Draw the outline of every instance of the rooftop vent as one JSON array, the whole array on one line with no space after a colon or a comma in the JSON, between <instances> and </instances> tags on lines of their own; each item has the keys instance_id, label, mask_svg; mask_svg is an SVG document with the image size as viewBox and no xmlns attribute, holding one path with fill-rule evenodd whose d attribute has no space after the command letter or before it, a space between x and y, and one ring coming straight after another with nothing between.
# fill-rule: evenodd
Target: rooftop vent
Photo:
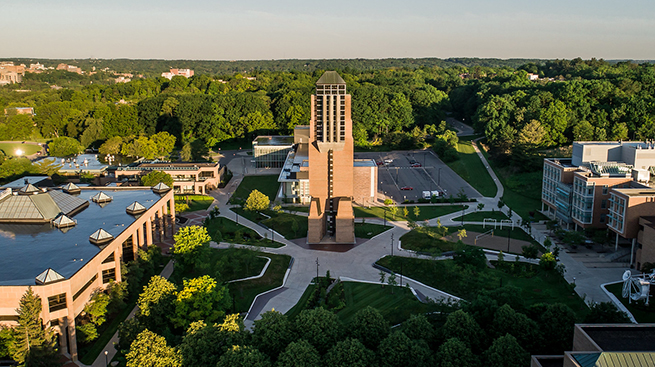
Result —
<instances>
[{"instance_id":1,"label":"rooftop vent","mask_svg":"<svg viewBox=\"0 0 655 367\"><path fill-rule=\"evenodd\" d=\"M107 203L112 201L112 197L108 196L108 195L101 191L92 197L92 201L100 204L101 203Z\"/></svg>"},{"instance_id":2,"label":"rooftop vent","mask_svg":"<svg viewBox=\"0 0 655 367\"><path fill-rule=\"evenodd\" d=\"M63 186L62 185L62 189L65 193L69 194L73 194L80 193L81 190L80 187L79 187L73 183L69 183Z\"/></svg>"},{"instance_id":3,"label":"rooftop vent","mask_svg":"<svg viewBox=\"0 0 655 367\"><path fill-rule=\"evenodd\" d=\"M156 185L152 187L152 191L155 193L159 194L164 193L170 191L170 187L165 184L160 182Z\"/></svg>"},{"instance_id":4,"label":"rooftop vent","mask_svg":"<svg viewBox=\"0 0 655 367\"><path fill-rule=\"evenodd\" d=\"M77 221L68 217L65 214L61 213L52 222L53 225L58 228L64 228L74 226L77 224Z\"/></svg>"},{"instance_id":5,"label":"rooftop vent","mask_svg":"<svg viewBox=\"0 0 655 367\"><path fill-rule=\"evenodd\" d=\"M27 185L18 190L19 195L30 195L35 194L40 192L40 190L33 185L28 183Z\"/></svg>"},{"instance_id":6,"label":"rooftop vent","mask_svg":"<svg viewBox=\"0 0 655 367\"><path fill-rule=\"evenodd\" d=\"M91 236L90 234L89 241L93 244L98 245L98 246L106 244L110 242L114 239L113 235L112 235L103 229L102 228L94 232Z\"/></svg>"},{"instance_id":7,"label":"rooftop vent","mask_svg":"<svg viewBox=\"0 0 655 367\"><path fill-rule=\"evenodd\" d=\"M143 205L136 201L135 201L126 208L126 212L129 214L134 215L140 214L146 211L148 209L147 208L143 206Z\"/></svg>"},{"instance_id":8,"label":"rooftop vent","mask_svg":"<svg viewBox=\"0 0 655 367\"><path fill-rule=\"evenodd\" d=\"M43 272L36 277L34 282L38 285L42 285L59 281L66 279L61 275L52 269L48 268Z\"/></svg>"}]
</instances>

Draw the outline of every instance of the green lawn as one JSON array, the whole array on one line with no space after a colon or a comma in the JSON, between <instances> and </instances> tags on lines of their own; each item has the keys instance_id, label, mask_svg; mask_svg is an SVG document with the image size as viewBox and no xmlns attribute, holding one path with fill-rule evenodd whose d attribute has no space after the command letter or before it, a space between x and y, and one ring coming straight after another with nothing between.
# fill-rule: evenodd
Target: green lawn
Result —
<instances>
[{"instance_id":1,"label":"green lawn","mask_svg":"<svg viewBox=\"0 0 655 367\"><path fill-rule=\"evenodd\" d=\"M493 180L487 171L484 165L475 151L471 142L461 139L457 145L459 160L446 164L454 171L478 191L482 195L486 197L494 197L497 192L497 188Z\"/></svg>"},{"instance_id":2,"label":"green lawn","mask_svg":"<svg viewBox=\"0 0 655 367\"><path fill-rule=\"evenodd\" d=\"M494 236L508 238L508 232L510 233L510 238L513 239L521 240L533 243L537 243L532 237L516 226L512 229L508 230L506 226L504 225L502 230L498 228L494 232ZM484 229L482 225L477 225L465 224L464 228L468 232L474 232L483 233L493 229L493 225L487 225ZM449 227L449 233L454 233L462 227L456 226L458 227Z\"/></svg>"},{"instance_id":3,"label":"green lawn","mask_svg":"<svg viewBox=\"0 0 655 367\"><path fill-rule=\"evenodd\" d=\"M416 221L430 219L462 210L463 206L459 205L439 206L418 206L420 212L418 217L415 217L413 211L415 206L408 205L406 207L408 211L408 215L406 218L403 214L403 207L399 206L395 217L391 215L388 207L380 207L376 206L368 208L366 207L353 207L355 217L374 217L383 218L386 208L386 216L388 220L403 221L411 220Z\"/></svg>"},{"instance_id":4,"label":"green lawn","mask_svg":"<svg viewBox=\"0 0 655 367\"><path fill-rule=\"evenodd\" d=\"M182 212L191 212L201 210L207 210L214 200L213 196L203 195L175 195L174 198L176 202L181 203L187 203L188 201L189 209L184 211Z\"/></svg>"},{"instance_id":5,"label":"green lawn","mask_svg":"<svg viewBox=\"0 0 655 367\"><path fill-rule=\"evenodd\" d=\"M169 279L176 284L181 285L183 279L194 278L206 275L210 275L218 281L222 283L232 280L258 275L263 268L267 260L258 256L264 256L271 257L267 254L264 254L257 251L237 248L221 249L211 248L208 252L205 259L206 268L198 268L182 273L176 269Z\"/></svg>"},{"instance_id":6,"label":"green lawn","mask_svg":"<svg viewBox=\"0 0 655 367\"><path fill-rule=\"evenodd\" d=\"M0 151L4 152L6 156L13 156L16 154L16 150L19 149L23 152L22 155L23 156L31 155L37 152L41 151L42 147L38 145L28 144L24 144L20 141L12 143L0 143Z\"/></svg>"},{"instance_id":7,"label":"green lawn","mask_svg":"<svg viewBox=\"0 0 655 367\"><path fill-rule=\"evenodd\" d=\"M504 219L508 219L507 215L497 210L493 212L486 211L484 212L477 212L466 214L463 219L465 221L478 222L482 222L488 218L495 219L499 221ZM462 216L452 219L456 221L462 220Z\"/></svg>"},{"instance_id":8,"label":"green lawn","mask_svg":"<svg viewBox=\"0 0 655 367\"><path fill-rule=\"evenodd\" d=\"M288 239L305 238L308 230L307 217L303 216L299 216L282 212L278 213L271 210L266 210L262 212L255 212L249 211L239 208L232 208L231 210L240 215L254 222L263 224L279 233ZM294 222L296 223L297 227L294 232Z\"/></svg>"},{"instance_id":9,"label":"green lawn","mask_svg":"<svg viewBox=\"0 0 655 367\"><path fill-rule=\"evenodd\" d=\"M513 173L506 169L501 169L497 167L481 144L478 144L483 154L504 186L504 192L503 197L504 203L523 218L529 218L529 213L534 212L536 220L548 219L537 211L541 209L541 191L542 171L526 173Z\"/></svg>"},{"instance_id":10,"label":"green lawn","mask_svg":"<svg viewBox=\"0 0 655 367\"><path fill-rule=\"evenodd\" d=\"M439 254L446 251L453 251L457 249L461 246L456 243L440 239L435 227L430 227L420 231L414 229L400 237L400 240L404 249L434 254ZM448 233L454 233L457 231L453 229Z\"/></svg>"},{"instance_id":11,"label":"green lawn","mask_svg":"<svg viewBox=\"0 0 655 367\"><path fill-rule=\"evenodd\" d=\"M411 314L421 314L435 311L438 306L429 304L424 304L417 300L408 288L398 286L394 288L394 294L391 294L391 287L373 284L352 282L343 282L346 302L346 307L338 311L337 315L341 321L347 324L351 322L355 314L360 310L369 306L378 310L391 325L394 325L402 322L409 318ZM294 319L300 312L306 308L306 304L309 297L313 293L314 285L310 284L299 301L287 314L290 319Z\"/></svg>"},{"instance_id":12,"label":"green lawn","mask_svg":"<svg viewBox=\"0 0 655 367\"><path fill-rule=\"evenodd\" d=\"M245 176L230 199L230 203L237 203L241 201L245 202L252 191L256 189L268 196L272 203L275 199L279 188L278 175L264 175L260 176Z\"/></svg>"},{"instance_id":13,"label":"green lawn","mask_svg":"<svg viewBox=\"0 0 655 367\"><path fill-rule=\"evenodd\" d=\"M355 223L355 237L364 238L371 238L392 228L392 226L385 226L377 224L363 223Z\"/></svg>"},{"instance_id":14,"label":"green lawn","mask_svg":"<svg viewBox=\"0 0 655 367\"><path fill-rule=\"evenodd\" d=\"M400 272L402 262L404 275L441 290L468 300L472 300L480 290L494 291L502 286L509 285L522 289L520 296L526 306L539 303L562 303L567 305L582 319L589 309L584 302L573 290L563 277L554 272L543 272L535 265L521 264L525 271L521 276L512 275L497 269L487 268L476 274L457 266L453 260L444 260L438 261L386 256L378 261L377 263L397 273Z\"/></svg>"},{"instance_id":15,"label":"green lawn","mask_svg":"<svg viewBox=\"0 0 655 367\"><path fill-rule=\"evenodd\" d=\"M259 294L282 285L285 274L290 262L291 257L286 255L266 254L264 256L271 258L271 263L263 277L256 279L240 282L230 283L228 286L231 295L235 301L236 308L235 312L247 312L255 298Z\"/></svg>"},{"instance_id":16,"label":"green lawn","mask_svg":"<svg viewBox=\"0 0 655 367\"><path fill-rule=\"evenodd\" d=\"M256 232L249 228L236 223L229 219L221 217L217 217L210 220L207 225L207 230L213 241L218 242L226 242L257 246L278 248L282 246L282 244L275 242L272 243L261 237Z\"/></svg>"},{"instance_id":17,"label":"green lawn","mask_svg":"<svg viewBox=\"0 0 655 367\"><path fill-rule=\"evenodd\" d=\"M640 323L655 323L655 308L651 300L650 306L639 305L634 302L630 304L627 299L622 297L622 290L623 282L612 284L606 286L606 289L617 297L632 314L636 320Z\"/></svg>"}]
</instances>

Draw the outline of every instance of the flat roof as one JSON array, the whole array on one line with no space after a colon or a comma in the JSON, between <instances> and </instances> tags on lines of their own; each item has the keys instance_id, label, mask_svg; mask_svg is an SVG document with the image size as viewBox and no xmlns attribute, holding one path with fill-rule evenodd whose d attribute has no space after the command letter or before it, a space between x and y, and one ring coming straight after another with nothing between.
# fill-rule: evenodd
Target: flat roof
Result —
<instances>
[{"instance_id":1,"label":"flat roof","mask_svg":"<svg viewBox=\"0 0 655 367\"><path fill-rule=\"evenodd\" d=\"M279 145L285 146L294 144L294 140L293 136L258 136L253 142L253 144L261 146L262 145L276 146Z\"/></svg>"},{"instance_id":2,"label":"flat roof","mask_svg":"<svg viewBox=\"0 0 655 367\"><path fill-rule=\"evenodd\" d=\"M377 165L373 159L354 159L353 165L355 166L353 167L377 167Z\"/></svg>"},{"instance_id":3,"label":"flat roof","mask_svg":"<svg viewBox=\"0 0 655 367\"><path fill-rule=\"evenodd\" d=\"M126 207L137 201L147 208L151 207L162 197L148 188L129 190L109 190L83 189L77 197L89 201L89 206L72 217L77 221L77 225L68 228L65 232L56 228L50 224L28 224L0 223L0 254L2 254L2 266L0 266L0 285L35 285L35 277L50 267L64 277L69 278L100 252L101 248L89 242L89 235L101 228L116 237L135 221L135 217L126 213ZM110 202L102 206L90 201L91 197L102 190L114 199Z\"/></svg>"},{"instance_id":4,"label":"flat roof","mask_svg":"<svg viewBox=\"0 0 655 367\"><path fill-rule=\"evenodd\" d=\"M100 172L105 170L108 166L108 165L98 160L98 154L81 154L74 157L46 157L42 159L54 160L53 163L60 165L60 173L76 173L80 171L93 172Z\"/></svg>"},{"instance_id":5,"label":"flat roof","mask_svg":"<svg viewBox=\"0 0 655 367\"><path fill-rule=\"evenodd\" d=\"M620 193L629 197L646 196L655 196L655 189L649 188L616 188L612 190L619 193Z\"/></svg>"},{"instance_id":6,"label":"flat roof","mask_svg":"<svg viewBox=\"0 0 655 367\"><path fill-rule=\"evenodd\" d=\"M626 352L655 351L655 325L651 324L647 326L581 326L585 333L604 351L622 351Z\"/></svg>"},{"instance_id":7,"label":"flat roof","mask_svg":"<svg viewBox=\"0 0 655 367\"><path fill-rule=\"evenodd\" d=\"M24 177L8 183L4 185L0 186L2 188L6 188L19 189L23 187L27 184L30 184L41 187L43 183L42 181L46 181L48 186L53 186L50 177L46 176L24 176Z\"/></svg>"}]
</instances>

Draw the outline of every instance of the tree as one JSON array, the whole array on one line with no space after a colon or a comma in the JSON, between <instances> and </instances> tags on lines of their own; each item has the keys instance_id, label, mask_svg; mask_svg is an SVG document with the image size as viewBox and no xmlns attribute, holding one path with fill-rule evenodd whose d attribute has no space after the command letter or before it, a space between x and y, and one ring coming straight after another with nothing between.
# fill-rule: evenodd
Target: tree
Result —
<instances>
[{"instance_id":1,"label":"tree","mask_svg":"<svg viewBox=\"0 0 655 367\"><path fill-rule=\"evenodd\" d=\"M457 310L448 316L444 325L441 330L442 335L444 339L457 338L467 345L470 348L479 348L483 340L484 333L473 317L467 313L461 310Z\"/></svg>"},{"instance_id":2,"label":"tree","mask_svg":"<svg viewBox=\"0 0 655 367\"><path fill-rule=\"evenodd\" d=\"M132 342L129 353L126 355L127 367L178 367L182 365L181 355L172 347L168 346L165 338L154 333L146 329L137 336L136 340Z\"/></svg>"},{"instance_id":3,"label":"tree","mask_svg":"<svg viewBox=\"0 0 655 367\"><path fill-rule=\"evenodd\" d=\"M67 137L58 137L48 144L48 149L51 156L59 157L63 157L77 154L83 152L84 149L79 142L75 139Z\"/></svg>"},{"instance_id":4,"label":"tree","mask_svg":"<svg viewBox=\"0 0 655 367\"><path fill-rule=\"evenodd\" d=\"M481 203L479 203L476 208L478 211L482 211L484 208L485 204Z\"/></svg>"},{"instance_id":5,"label":"tree","mask_svg":"<svg viewBox=\"0 0 655 367\"><path fill-rule=\"evenodd\" d=\"M153 170L140 178L142 186L155 186L160 183L163 183L172 188L174 180L171 175L165 172Z\"/></svg>"},{"instance_id":6,"label":"tree","mask_svg":"<svg viewBox=\"0 0 655 367\"><path fill-rule=\"evenodd\" d=\"M226 327L223 325L207 325L203 320L191 323L179 348L182 359L183 366L188 367L215 367L221 356L229 350L234 345L239 345L243 343L246 335L241 331L241 326L237 324L236 326ZM233 324L237 315L227 315L226 322Z\"/></svg>"},{"instance_id":7,"label":"tree","mask_svg":"<svg viewBox=\"0 0 655 367\"><path fill-rule=\"evenodd\" d=\"M409 211L408 211L407 207L403 207L403 216L406 217L409 215Z\"/></svg>"},{"instance_id":8,"label":"tree","mask_svg":"<svg viewBox=\"0 0 655 367\"><path fill-rule=\"evenodd\" d=\"M310 367L319 366L321 361L318 351L310 344L304 340L301 340L289 343L283 351L279 354L278 358L277 367ZM335 366L335 364L330 364L331 366Z\"/></svg>"},{"instance_id":9,"label":"tree","mask_svg":"<svg viewBox=\"0 0 655 367\"><path fill-rule=\"evenodd\" d=\"M389 276L387 282L391 289L391 292L393 295L395 286L397 286L396 275L393 271Z\"/></svg>"},{"instance_id":10,"label":"tree","mask_svg":"<svg viewBox=\"0 0 655 367\"><path fill-rule=\"evenodd\" d=\"M546 130L542 126L540 122L535 120L532 120L522 128L519 132L518 139L518 143L532 149L540 147L543 143L546 136Z\"/></svg>"},{"instance_id":11,"label":"tree","mask_svg":"<svg viewBox=\"0 0 655 367\"><path fill-rule=\"evenodd\" d=\"M454 367L467 366L474 367L479 365L479 361L468 346L457 338L450 338L440 346L435 356L435 360L438 367Z\"/></svg>"},{"instance_id":12,"label":"tree","mask_svg":"<svg viewBox=\"0 0 655 367\"><path fill-rule=\"evenodd\" d=\"M295 331L298 339L302 339L306 340L317 349L320 353L324 353L341 338L342 332L342 327L340 322L335 314L321 307L313 309L301 311L297 317L295 323Z\"/></svg>"},{"instance_id":13,"label":"tree","mask_svg":"<svg viewBox=\"0 0 655 367\"><path fill-rule=\"evenodd\" d=\"M413 209L413 213L416 220L418 220L420 213L420 208L417 206L416 205Z\"/></svg>"},{"instance_id":14,"label":"tree","mask_svg":"<svg viewBox=\"0 0 655 367\"><path fill-rule=\"evenodd\" d=\"M379 366L387 367L424 366L430 366L431 362L430 353L426 343L419 341L411 341L402 331L394 331L379 344L378 353Z\"/></svg>"},{"instance_id":15,"label":"tree","mask_svg":"<svg viewBox=\"0 0 655 367\"><path fill-rule=\"evenodd\" d=\"M460 242L461 241L465 238L467 237L466 229L461 229L457 231L457 236Z\"/></svg>"},{"instance_id":16,"label":"tree","mask_svg":"<svg viewBox=\"0 0 655 367\"><path fill-rule=\"evenodd\" d=\"M187 144L184 144L180 152L180 157L182 161L187 162L192 160L192 153L191 144L189 143L185 143Z\"/></svg>"},{"instance_id":17,"label":"tree","mask_svg":"<svg viewBox=\"0 0 655 367\"><path fill-rule=\"evenodd\" d=\"M194 267L203 263L205 259L201 256L209 249L209 242L211 241L211 237L209 236L205 227L197 226L188 226L180 228L174 236L175 246L173 251L175 258L183 268Z\"/></svg>"},{"instance_id":18,"label":"tree","mask_svg":"<svg viewBox=\"0 0 655 367\"><path fill-rule=\"evenodd\" d=\"M389 206L389 210L392 215L395 221L395 215L397 214L398 208L396 205L393 204Z\"/></svg>"},{"instance_id":19,"label":"tree","mask_svg":"<svg viewBox=\"0 0 655 367\"><path fill-rule=\"evenodd\" d=\"M231 303L231 298L225 286L218 286L216 281L207 275L201 277L182 281L184 285L182 290L178 292L175 304L175 316L171 319L176 326L187 328L193 321L204 320L211 323L217 321L225 315L225 311Z\"/></svg>"},{"instance_id":20,"label":"tree","mask_svg":"<svg viewBox=\"0 0 655 367\"><path fill-rule=\"evenodd\" d=\"M620 310L611 302L601 302L599 303L593 303L589 305L590 311L585 317L584 323L630 323L630 319L625 312Z\"/></svg>"},{"instance_id":21,"label":"tree","mask_svg":"<svg viewBox=\"0 0 655 367\"><path fill-rule=\"evenodd\" d=\"M567 305L559 304L538 304L531 306L528 310L528 315L532 317L540 326L540 331L544 341L541 346L540 354L554 354L561 353L572 345L573 339L574 327L576 320L576 315Z\"/></svg>"},{"instance_id":22,"label":"tree","mask_svg":"<svg viewBox=\"0 0 655 367\"><path fill-rule=\"evenodd\" d=\"M507 335L495 339L490 348L485 352L484 356L486 361L485 366L494 367L522 367L529 364L530 354L523 349L512 335L507 334Z\"/></svg>"},{"instance_id":23,"label":"tree","mask_svg":"<svg viewBox=\"0 0 655 367\"><path fill-rule=\"evenodd\" d=\"M534 259L538 258L539 249L537 246L530 244L532 245L522 246L522 254L525 258L530 259Z\"/></svg>"},{"instance_id":24,"label":"tree","mask_svg":"<svg viewBox=\"0 0 655 367\"><path fill-rule=\"evenodd\" d=\"M390 331L388 323L380 313L379 311L369 306L357 312L349 326L351 336L361 341L368 349L375 349L384 338L386 338Z\"/></svg>"},{"instance_id":25,"label":"tree","mask_svg":"<svg viewBox=\"0 0 655 367\"><path fill-rule=\"evenodd\" d=\"M266 195L255 189L250 194L246 201L244 209L251 211L260 211L264 210L268 208L270 204L270 199Z\"/></svg>"},{"instance_id":26,"label":"tree","mask_svg":"<svg viewBox=\"0 0 655 367\"><path fill-rule=\"evenodd\" d=\"M379 273L380 277L380 281L382 285L383 288L386 280L386 272L385 272L382 270L380 270Z\"/></svg>"},{"instance_id":27,"label":"tree","mask_svg":"<svg viewBox=\"0 0 655 367\"><path fill-rule=\"evenodd\" d=\"M549 271L550 270L554 270L557 264L557 262L555 257L552 252L547 252L542 255L539 262L540 267L541 267L545 270Z\"/></svg>"},{"instance_id":28,"label":"tree","mask_svg":"<svg viewBox=\"0 0 655 367\"><path fill-rule=\"evenodd\" d=\"M271 364L267 356L255 348L248 346L233 345L233 347L220 357L217 367L270 367Z\"/></svg>"},{"instance_id":29,"label":"tree","mask_svg":"<svg viewBox=\"0 0 655 367\"><path fill-rule=\"evenodd\" d=\"M516 312L510 305L506 304L497 309L495 314L492 329L493 333L497 338L508 334L514 336L522 347L529 351L533 351L541 343L538 325L534 321L529 319L526 315Z\"/></svg>"},{"instance_id":30,"label":"tree","mask_svg":"<svg viewBox=\"0 0 655 367\"><path fill-rule=\"evenodd\" d=\"M422 340L430 344L434 336L434 329L425 316L421 314L416 315L412 314L409 319L402 323L402 330L411 340Z\"/></svg>"},{"instance_id":31,"label":"tree","mask_svg":"<svg viewBox=\"0 0 655 367\"><path fill-rule=\"evenodd\" d=\"M384 200L384 205L387 206L391 205L393 204L393 200L388 198Z\"/></svg>"},{"instance_id":32,"label":"tree","mask_svg":"<svg viewBox=\"0 0 655 367\"><path fill-rule=\"evenodd\" d=\"M110 155L120 154L121 145L123 144L123 138L119 136L114 136L105 141L100 147L99 150L100 155L105 156L109 154Z\"/></svg>"},{"instance_id":33,"label":"tree","mask_svg":"<svg viewBox=\"0 0 655 367\"><path fill-rule=\"evenodd\" d=\"M12 358L20 363L24 363L27 366L38 366L36 365L48 366L57 365L55 361L57 356L56 347L56 339L52 330L44 327L40 316L42 309L42 302L40 297L34 293L30 286L26 292L21 298L17 310L18 316L18 325L15 327L13 345L11 349L13 352Z\"/></svg>"},{"instance_id":34,"label":"tree","mask_svg":"<svg viewBox=\"0 0 655 367\"><path fill-rule=\"evenodd\" d=\"M374 360L374 353L366 348L358 339L347 338L346 340L340 341L330 348L324 358L324 365L334 367L363 367L370 366Z\"/></svg>"},{"instance_id":35,"label":"tree","mask_svg":"<svg viewBox=\"0 0 655 367\"><path fill-rule=\"evenodd\" d=\"M163 131L156 134L152 135L150 139L154 144L156 148L155 156L161 158L168 156L172 151L175 145L176 137L171 135L167 132Z\"/></svg>"},{"instance_id":36,"label":"tree","mask_svg":"<svg viewBox=\"0 0 655 367\"><path fill-rule=\"evenodd\" d=\"M152 328L158 328L166 324L169 316L173 311L173 305L176 295L177 288L173 283L158 275L154 275L144 288L137 301L139 320L143 320L148 327Z\"/></svg>"},{"instance_id":37,"label":"tree","mask_svg":"<svg viewBox=\"0 0 655 367\"><path fill-rule=\"evenodd\" d=\"M158 148L154 142L145 136L141 136L133 140L128 143L124 143L121 147L121 154L125 156L132 157L142 157L146 159L153 159L158 152Z\"/></svg>"},{"instance_id":38,"label":"tree","mask_svg":"<svg viewBox=\"0 0 655 367\"><path fill-rule=\"evenodd\" d=\"M286 315L275 311L269 311L262 314L260 319L254 321L254 329L252 335L253 344L261 351L273 359L277 357L293 339L293 327Z\"/></svg>"}]
</instances>

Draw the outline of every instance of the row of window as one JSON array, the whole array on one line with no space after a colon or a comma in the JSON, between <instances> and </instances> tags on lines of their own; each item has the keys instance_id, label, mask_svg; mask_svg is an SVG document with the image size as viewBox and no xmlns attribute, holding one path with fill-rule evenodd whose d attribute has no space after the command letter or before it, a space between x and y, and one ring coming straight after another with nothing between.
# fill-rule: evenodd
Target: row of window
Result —
<instances>
[{"instance_id":1,"label":"row of window","mask_svg":"<svg viewBox=\"0 0 655 367\"><path fill-rule=\"evenodd\" d=\"M59 294L48 297L49 312L53 312L67 308L66 293ZM107 284L111 281L115 281L116 278L115 273L115 268L111 268L102 271L102 278L103 284ZM93 284L97 278L97 273L79 290L73 295L73 300L75 300L87 289Z\"/></svg>"}]
</instances>

